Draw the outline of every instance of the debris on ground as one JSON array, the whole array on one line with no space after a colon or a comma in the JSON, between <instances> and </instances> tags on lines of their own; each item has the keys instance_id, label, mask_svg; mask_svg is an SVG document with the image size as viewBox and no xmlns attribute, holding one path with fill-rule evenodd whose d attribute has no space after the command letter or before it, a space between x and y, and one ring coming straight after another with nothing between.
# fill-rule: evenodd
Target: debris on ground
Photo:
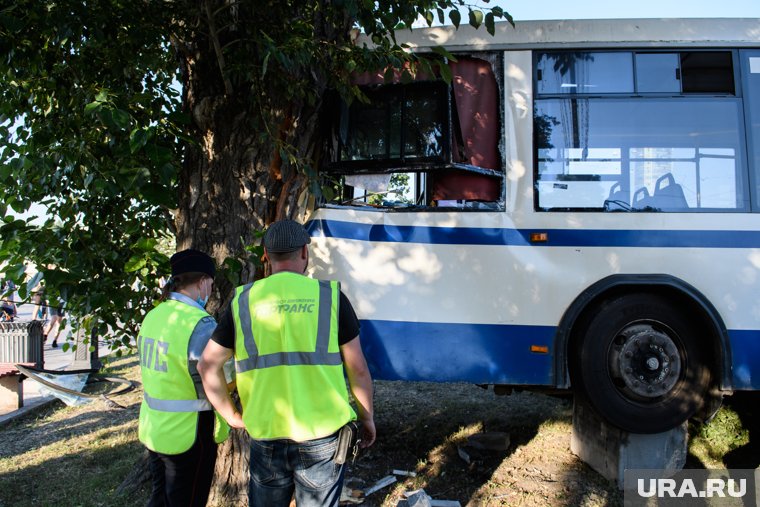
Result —
<instances>
[{"instance_id":1,"label":"debris on ground","mask_svg":"<svg viewBox=\"0 0 760 507\"><path fill-rule=\"evenodd\" d=\"M394 475L409 477L416 477L416 472L403 470L394 469L392 472L393 476Z\"/></svg>"},{"instance_id":2,"label":"debris on ground","mask_svg":"<svg viewBox=\"0 0 760 507\"><path fill-rule=\"evenodd\" d=\"M389 476L384 477L378 481L373 485L363 491L365 497L366 497L387 486L396 482L397 481L396 477L392 475L387 475Z\"/></svg>"},{"instance_id":3,"label":"debris on ground","mask_svg":"<svg viewBox=\"0 0 760 507\"><path fill-rule=\"evenodd\" d=\"M363 503L363 490L353 489L349 487L344 484L341 492L341 496L338 502L342 505L349 504L359 504Z\"/></svg>"},{"instance_id":4,"label":"debris on ground","mask_svg":"<svg viewBox=\"0 0 760 507\"><path fill-rule=\"evenodd\" d=\"M405 493L406 499L401 501L397 505L397 507L431 507L430 497L426 494L424 490L421 489L414 492Z\"/></svg>"},{"instance_id":5,"label":"debris on ground","mask_svg":"<svg viewBox=\"0 0 760 507\"><path fill-rule=\"evenodd\" d=\"M400 501L397 505L397 507L461 507L460 502L455 500L441 500L433 499L426 493L424 489L420 489L412 491L408 491L404 493L405 499Z\"/></svg>"},{"instance_id":6,"label":"debris on ground","mask_svg":"<svg viewBox=\"0 0 760 507\"><path fill-rule=\"evenodd\" d=\"M358 477L353 476L351 477L346 477L344 481L339 502L342 505L360 504L364 502L364 488L366 484L365 481Z\"/></svg>"},{"instance_id":7,"label":"debris on ground","mask_svg":"<svg viewBox=\"0 0 760 507\"><path fill-rule=\"evenodd\" d=\"M462 460L469 465L474 461L478 461L489 454L500 452L506 452L510 444L510 437L508 433L502 432L483 432L469 436L465 445L457 447L458 454Z\"/></svg>"}]
</instances>

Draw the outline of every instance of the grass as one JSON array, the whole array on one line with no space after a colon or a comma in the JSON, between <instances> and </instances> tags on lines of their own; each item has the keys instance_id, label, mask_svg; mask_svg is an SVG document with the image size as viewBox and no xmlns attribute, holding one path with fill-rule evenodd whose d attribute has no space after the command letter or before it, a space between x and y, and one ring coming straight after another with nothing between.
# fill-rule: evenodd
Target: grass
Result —
<instances>
[{"instance_id":1,"label":"grass","mask_svg":"<svg viewBox=\"0 0 760 507\"><path fill-rule=\"evenodd\" d=\"M737 468L741 467L752 468L758 467L758 463L744 458L751 458L751 450L760 442L756 442L755 446L751 446L750 433L760 422L752 415L753 405L759 398L753 393L741 393L729 398L709 424L692 427L689 447L690 459L697 460L697 466L710 469ZM739 457L736 461L732 461L731 457Z\"/></svg>"},{"instance_id":2,"label":"grass","mask_svg":"<svg viewBox=\"0 0 760 507\"><path fill-rule=\"evenodd\" d=\"M387 382L376 382L377 444L348 469L347 477L367 486L396 469L415 471L418 477L400 478L397 482L366 499L364 506L396 506L404 491L423 488L437 499L457 499L464 505L586 506L623 505L619 490L569 452L572 401L530 393L500 396L470 385ZM113 398L127 409L110 409L102 400L80 407L66 407L59 402L0 427L0 507L21 506L121 506L145 505L149 492L146 485L125 497L116 490L144 453L136 435L141 389ZM691 428L689 467L725 468L727 457L750 460L743 468L756 468L759 454L751 447L752 422L760 420L751 411L759 398L733 396L710 424ZM508 432L512 443L509 449L466 465L456 451L471 435L484 431ZM108 375L137 380L139 375L136 357L128 356L112 361Z\"/></svg>"},{"instance_id":3,"label":"grass","mask_svg":"<svg viewBox=\"0 0 760 507\"><path fill-rule=\"evenodd\" d=\"M123 479L132 469L144 450L137 438L137 420L141 391L136 390L113 398L127 409L110 409L101 399L80 407L68 407L58 402L13 421L0 429L0 441L4 442L0 449L0 507L19 506L132 506L146 503L148 492L144 487L129 498L118 494L116 490ZM138 375L135 357L125 357L111 362L108 374L136 380Z\"/></svg>"}]
</instances>

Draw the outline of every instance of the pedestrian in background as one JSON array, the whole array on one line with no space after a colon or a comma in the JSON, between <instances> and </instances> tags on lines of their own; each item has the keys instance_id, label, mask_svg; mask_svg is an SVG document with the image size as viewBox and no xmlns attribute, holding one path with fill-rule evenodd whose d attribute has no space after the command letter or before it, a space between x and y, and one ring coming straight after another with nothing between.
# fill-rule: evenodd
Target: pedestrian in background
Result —
<instances>
[{"instance_id":1,"label":"pedestrian in background","mask_svg":"<svg viewBox=\"0 0 760 507\"><path fill-rule=\"evenodd\" d=\"M58 339L63 329L63 320L65 316L64 306L65 308L65 302L62 298L58 298L57 306L49 306L48 311L50 318L46 328L43 332L45 343L51 334L53 338L51 345L54 349L58 347Z\"/></svg>"},{"instance_id":2,"label":"pedestrian in background","mask_svg":"<svg viewBox=\"0 0 760 507\"><path fill-rule=\"evenodd\" d=\"M34 305L32 316L32 320L37 321L46 322L48 314L47 302L44 297L44 293L41 289L39 289L32 294L32 302ZM42 336L46 339L46 334Z\"/></svg>"},{"instance_id":3,"label":"pedestrian in background","mask_svg":"<svg viewBox=\"0 0 760 507\"><path fill-rule=\"evenodd\" d=\"M17 308L14 300L15 284L10 280L5 280L0 291L2 298L0 301L0 321L12 322L17 316Z\"/></svg>"},{"instance_id":4,"label":"pedestrian in background","mask_svg":"<svg viewBox=\"0 0 760 507\"><path fill-rule=\"evenodd\" d=\"M345 471L341 460L336 462L340 429L358 417L349 403L344 367L363 429L363 446L373 445L376 434L373 413L372 381L360 344L358 320L350 303L340 289L338 282L321 281L304 276L308 263L310 237L301 224L291 220L272 223L264 238L264 252L271 265L272 274L266 278L236 289L234 298L204 351L199 367L209 399L232 427L246 429L251 437L249 504L256 506L288 506L294 493L297 507L338 506ZM237 411L226 389L223 364L234 355L242 414Z\"/></svg>"},{"instance_id":5,"label":"pedestrian in background","mask_svg":"<svg viewBox=\"0 0 760 507\"><path fill-rule=\"evenodd\" d=\"M172 276L164 287L161 303L147 314L142 323L137 341L144 394L139 420L139 440L149 449L153 488L148 506L205 506L209 495L216 459L217 445L227 437L229 428L221 417L216 416L205 394L197 369L197 362L217 323L204 309L211 294L216 270L213 259L200 251L189 249L174 254L170 259Z\"/></svg>"}]
</instances>

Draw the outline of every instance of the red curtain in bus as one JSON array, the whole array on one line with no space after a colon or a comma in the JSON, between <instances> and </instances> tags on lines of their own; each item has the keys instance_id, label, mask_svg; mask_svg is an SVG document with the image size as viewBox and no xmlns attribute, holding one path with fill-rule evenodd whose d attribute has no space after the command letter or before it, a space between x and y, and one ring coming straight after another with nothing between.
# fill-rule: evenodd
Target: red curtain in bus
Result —
<instances>
[{"instance_id":1,"label":"red curtain in bus","mask_svg":"<svg viewBox=\"0 0 760 507\"><path fill-rule=\"evenodd\" d=\"M461 57L457 62L449 62L453 77L452 85L456 110L455 123L452 127L452 153L454 161L478 167L500 170L501 166L501 158L498 147L500 131L499 124L499 92L495 77L490 63L481 59ZM454 169L448 171L429 171L431 194L431 200L462 200L499 201L501 193L501 179ZM353 75L353 83L359 85L384 84L383 71L376 71ZM414 80L429 80L430 76L418 72ZM400 73L395 70L393 83L400 83Z\"/></svg>"},{"instance_id":2,"label":"red curtain in bus","mask_svg":"<svg viewBox=\"0 0 760 507\"><path fill-rule=\"evenodd\" d=\"M455 132L452 136L452 149L454 161L479 167L499 170L501 166L501 159L498 148L499 132L498 86L490 63L483 60L471 58L459 58L457 62L450 62L453 76L452 82L460 136ZM463 171L448 171L442 174L432 175L432 200L465 200L498 201L501 193L501 184L500 179ZM456 132L457 126L453 125Z\"/></svg>"}]
</instances>

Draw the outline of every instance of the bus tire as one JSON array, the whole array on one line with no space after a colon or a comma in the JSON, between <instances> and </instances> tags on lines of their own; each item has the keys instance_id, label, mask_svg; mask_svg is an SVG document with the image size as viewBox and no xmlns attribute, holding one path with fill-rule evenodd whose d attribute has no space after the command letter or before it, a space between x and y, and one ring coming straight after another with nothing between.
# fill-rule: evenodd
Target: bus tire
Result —
<instances>
[{"instance_id":1,"label":"bus tire","mask_svg":"<svg viewBox=\"0 0 760 507\"><path fill-rule=\"evenodd\" d=\"M574 376L579 379L583 393L598 414L617 427L632 433L659 433L677 427L697 412L703 404L709 390L711 375L704 359L708 339L700 329L697 319L689 318L684 311L668 299L660 295L639 293L621 296L606 301L588 320L583 335ZM704 346L700 346L699 339L705 340Z\"/></svg>"}]
</instances>

